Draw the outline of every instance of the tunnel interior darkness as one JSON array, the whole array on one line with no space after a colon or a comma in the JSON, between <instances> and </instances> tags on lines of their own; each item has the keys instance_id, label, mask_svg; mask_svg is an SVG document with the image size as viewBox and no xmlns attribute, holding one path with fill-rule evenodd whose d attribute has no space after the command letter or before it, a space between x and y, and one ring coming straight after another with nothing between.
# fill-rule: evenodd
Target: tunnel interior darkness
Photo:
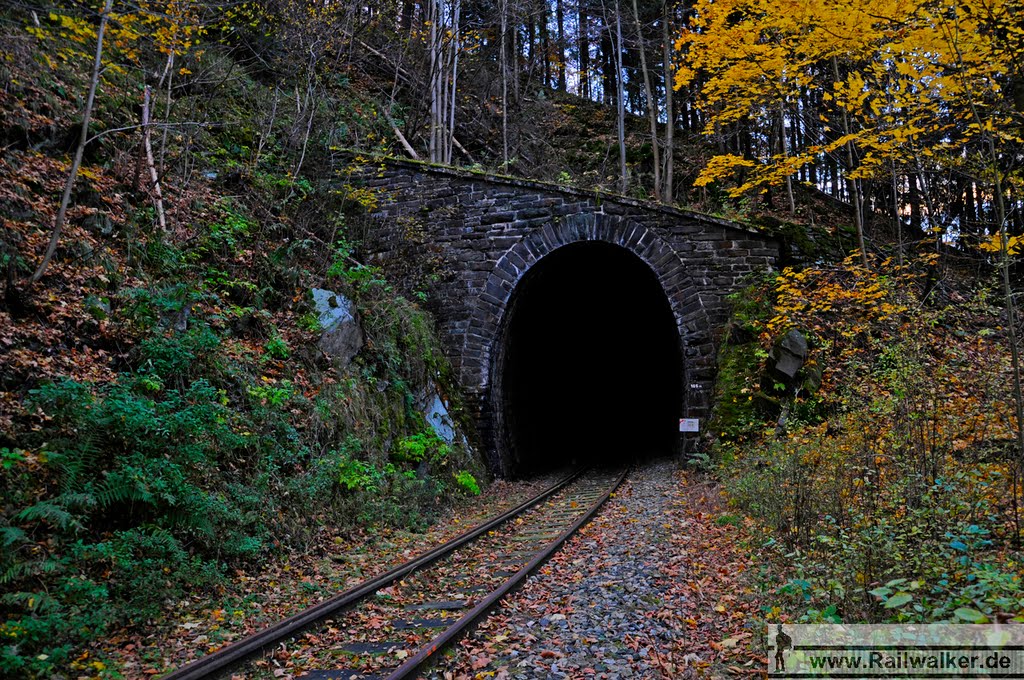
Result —
<instances>
[{"instance_id":1,"label":"tunnel interior darkness","mask_svg":"<svg viewBox=\"0 0 1024 680\"><path fill-rule=\"evenodd\" d=\"M683 370L678 329L667 298L653 271L639 258L621 246L600 242L568 244L541 259L526 274L513 292L505 318L496 368L497 432L499 452L513 476L527 476L575 462L609 464L671 453L674 449L682 407Z\"/></svg>"}]
</instances>

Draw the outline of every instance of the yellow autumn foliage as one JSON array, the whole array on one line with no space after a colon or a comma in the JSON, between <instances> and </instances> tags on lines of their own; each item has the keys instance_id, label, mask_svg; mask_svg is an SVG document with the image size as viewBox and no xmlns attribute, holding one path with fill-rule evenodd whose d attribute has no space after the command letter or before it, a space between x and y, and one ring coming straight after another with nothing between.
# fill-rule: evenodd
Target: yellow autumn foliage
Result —
<instances>
[{"instance_id":1,"label":"yellow autumn foliage","mask_svg":"<svg viewBox=\"0 0 1024 680\"><path fill-rule=\"evenodd\" d=\"M706 115L706 135L746 119L770 120L782 110L793 119L805 113L794 106L806 90L819 91L828 122L840 121L845 130L842 142L823 142L792 151L795 161L780 153L755 159L764 170L744 173L744 183L732 191L734 196L780 183L804 165L819 160L849 142L857 148L859 161L844 170L850 179L877 175L885 166L926 156L935 157L985 136L1006 141L1020 139L1021 114L1008 105L1002 85L1017 78L1024 55L1023 0L941 0L932 4L911 0L846 0L832 3L785 0L698 0L675 45L681 56L675 87L697 87L698 104ZM698 185L731 178L742 163L715 157L699 175ZM963 120L963 125L951 126L949 120Z\"/></svg>"}]
</instances>

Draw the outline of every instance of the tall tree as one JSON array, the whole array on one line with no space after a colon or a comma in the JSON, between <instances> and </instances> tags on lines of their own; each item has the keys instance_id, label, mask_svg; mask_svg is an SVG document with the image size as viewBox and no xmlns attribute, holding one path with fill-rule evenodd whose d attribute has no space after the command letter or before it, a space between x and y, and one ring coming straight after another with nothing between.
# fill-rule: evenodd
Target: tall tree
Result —
<instances>
[{"instance_id":1,"label":"tall tree","mask_svg":"<svg viewBox=\"0 0 1024 680\"><path fill-rule=\"evenodd\" d=\"M625 108L624 85L624 73L622 65L623 45L621 22L621 8L619 0L616 0L614 8L615 14L614 18L615 24L615 42L614 53L617 118L617 133L620 163L619 172L619 192L625 194L628 188L628 175L625 138Z\"/></svg>"},{"instance_id":2,"label":"tall tree","mask_svg":"<svg viewBox=\"0 0 1024 680\"><path fill-rule=\"evenodd\" d=\"M672 33L670 14L669 0L663 0L662 27L662 40L666 118L665 127L665 151L664 155L665 165L663 174L664 184L661 193L663 200L669 203L674 202L674 189L673 185L674 165L674 134L676 122L675 117L673 84L674 80L670 37Z\"/></svg>"},{"instance_id":3,"label":"tall tree","mask_svg":"<svg viewBox=\"0 0 1024 680\"><path fill-rule=\"evenodd\" d=\"M655 97L647 64L646 53L646 45L638 7L637 0L632 0L633 14L637 36L637 49L639 53L644 89L646 107L650 129L652 144L654 184L654 192L656 200L662 201L661 164L659 146L658 123L658 103Z\"/></svg>"},{"instance_id":4,"label":"tall tree","mask_svg":"<svg viewBox=\"0 0 1024 680\"><path fill-rule=\"evenodd\" d=\"M591 99L590 74L590 48L589 17L587 11L586 0L577 0L578 6L578 38L579 80L579 87L578 94L583 98Z\"/></svg>"},{"instance_id":5,"label":"tall tree","mask_svg":"<svg viewBox=\"0 0 1024 680\"><path fill-rule=\"evenodd\" d=\"M430 100L429 156L432 162L451 164L454 145L455 117L457 109L457 84L461 46L460 22L461 12L461 0L429 0L428 9L429 28L428 33Z\"/></svg>"},{"instance_id":6,"label":"tall tree","mask_svg":"<svg viewBox=\"0 0 1024 680\"><path fill-rule=\"evenodd\" d=\"M502 133L502 171L507 171L509 159L508 144L508 80L509 76L507 63L508 51L508 0L500 0L500 56L499 60L501 75L501 111Z\"/></svg>"},{"instance_id":7,"label":"tall tree","mask_svg":"<svg viewBox=\"0 0 1024 680\"><path fill-rule=\"evenodd\" d=\"M567 89L567 67L566 54L565 31L564 0L556 0L557 42L557 51L556 55L558 67L558 89L564 93Z\"/></svg>"}]
</instances>

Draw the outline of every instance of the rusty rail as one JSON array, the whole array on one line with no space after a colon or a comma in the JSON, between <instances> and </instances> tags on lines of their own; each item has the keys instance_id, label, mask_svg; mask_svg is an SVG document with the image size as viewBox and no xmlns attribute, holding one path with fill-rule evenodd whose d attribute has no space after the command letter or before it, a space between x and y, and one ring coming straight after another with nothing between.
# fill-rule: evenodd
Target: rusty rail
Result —
<instances>
[{"instance_id":1,"label":"rusty rail","mask_svg":"<svg viewBox=\"0 0 1024 680\"><path fill-rule=\"evenodd\" d=\"M433 549L382 574L268 627L261 631L224 647L219 650L192 662L164 676L161 680L204 680L227 668L239 663L353 605L381 589L389 586L416 570L440 560L483 534L512 519L538 504L577 479L586 470L580 469L568 475L540 493L512 509L464 533Z\"/></svg>"},{"instance_id":2,"label":"rusty rail","mask_svg":"<svg viewBox=\"0 0 1024 680\"><path fill-rule=\"evenodd\" d=\"M520 586L529 575L551 558L568 539L593 518L595 514L621 484L628 473L628 469L623 471L609 488L584 514L546 546L523 567L500 586L489 594L470 611L415 654L408 658L402 665L387 676L387 680L402 680L413 676L431 657L474 625L499 603L501 599Z\"/></svg>"}]
</instances>

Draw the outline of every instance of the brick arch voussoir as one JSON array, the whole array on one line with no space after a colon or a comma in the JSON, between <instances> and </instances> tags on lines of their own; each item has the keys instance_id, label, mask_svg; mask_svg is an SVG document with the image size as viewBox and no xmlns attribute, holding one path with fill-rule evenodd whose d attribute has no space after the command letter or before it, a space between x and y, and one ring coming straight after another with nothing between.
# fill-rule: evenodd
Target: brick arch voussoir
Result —
<instances>
[{"instance_id":1,"label":"brick arch voussoir","mask_svg":"<svg viewBox=\"0 0 1024 680\"><path fill-rule=\"evenodd\" d=\"M654 272L668 300L679 330L683 349L693 341L706 324L701 318L703 311L698 293L681 259L665 241L640 221L628 217L601 213L581 213L561 218L527 234L503 253L493 268L472 312L465 346L464 377L484 390L490 382L491 356L512 294L526 273L545 256L566 245L587 241L602 241L623 247L644 261Z\"/></svg>"}]
</instances>

